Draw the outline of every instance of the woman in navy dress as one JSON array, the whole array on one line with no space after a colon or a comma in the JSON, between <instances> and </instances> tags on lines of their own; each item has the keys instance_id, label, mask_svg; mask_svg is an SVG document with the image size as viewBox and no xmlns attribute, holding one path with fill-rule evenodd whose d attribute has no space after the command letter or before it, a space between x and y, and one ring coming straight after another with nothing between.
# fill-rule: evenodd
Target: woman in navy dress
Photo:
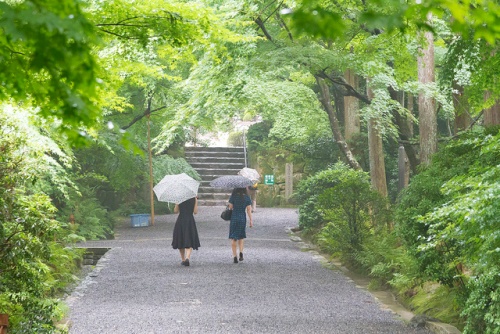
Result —
<instances>
[{"instance_id":1,"label":"woman in navy dress","mask_svg":"<svg viewBox=\"0 0 500 334\"><path fill-rule=\"evenodd\" d=\"M252 215L252 202L249 196L248 196L246 188L235 188L229 200L229 207L232 211L229 234L229 239L231 239L231 243L234 263L238 263L237 250L237 245L240 251L239 256L239 261L243 261L243 254L244 240L246 237L246 217L248 214L249 220L249 226L253 228Z\"/></svg>"},{"instance_id":2,"label":"woman in navy dress","mask_svg":"<svg viewBox=\"0 0 500 334\"><path fill-rule=\"evenodd\" d=\"M174 227L173 234L172 247L179 250L182 262L180 263L185 266L189 266L191 253L193 249L197 250L200 245L200 243L197 229L193 214L197 214L198 209L197 204L197 197L186 200L180 204L176 204L174 208L174 213L179 213Z\"/></svg>"}]
</instances>

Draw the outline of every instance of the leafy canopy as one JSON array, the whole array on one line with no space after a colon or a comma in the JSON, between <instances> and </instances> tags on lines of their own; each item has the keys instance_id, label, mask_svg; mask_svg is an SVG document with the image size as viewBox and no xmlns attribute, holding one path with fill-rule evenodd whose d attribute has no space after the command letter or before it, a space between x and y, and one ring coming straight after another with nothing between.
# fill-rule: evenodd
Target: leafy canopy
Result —
<instances>
[{"instance_id":1,"label":"leafy canopy","mask_svg":"<svg viewBox=\"0 0 500 334\"><path fill-rule=\"evenodd\" d=\"M77 140L79 126L92 126L100 113L93 103L98 83L96 62L91 50L96 40L94 28L82 11L79 2L71 0L52 1L48 0L28 0L24 1L0 1L0 27L2 31L0 38L0 99L4 101L13 100L26 105L34 105L40 108L40 115L51 121L58 121L59 128L68 135L70 139Z\"/></svg>"}]
</instances>

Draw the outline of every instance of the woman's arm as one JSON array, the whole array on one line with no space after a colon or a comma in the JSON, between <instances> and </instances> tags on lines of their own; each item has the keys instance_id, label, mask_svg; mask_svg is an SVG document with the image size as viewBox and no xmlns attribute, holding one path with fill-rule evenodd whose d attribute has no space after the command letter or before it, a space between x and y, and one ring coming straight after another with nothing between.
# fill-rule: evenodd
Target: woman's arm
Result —
<instances>
[{"instance_id":1,"label":"woman's arm","mask_svg":"<svg viewBox=\"0 0 500 334\"><path fill-rule=\"evenodd\" d=\"M249 218L249 226L252 227L253 227L252 214L252 206L250 205L246 207L247 214Z\"/></svg>"},{"instance_id":2,"label":"woman's arm","mask_svg":"<svg viewBox=\"0 0 500 334\"><path fill-rule=\"evenodd\" d=\"M177 204L175 204L174 211L174 213L179 213L179 205Z\"/></svg>"},{"instance_id":3,"label":"woman's arm","mask_svg":"<svg viewBox=\"0 0 500 334\"><path fill-rule=\"evenodd\" d=\"M197 214L198 210L198 199L196 196L195 200L195 204L193 212L195 214Z\"/></svg>"}]
</instances>

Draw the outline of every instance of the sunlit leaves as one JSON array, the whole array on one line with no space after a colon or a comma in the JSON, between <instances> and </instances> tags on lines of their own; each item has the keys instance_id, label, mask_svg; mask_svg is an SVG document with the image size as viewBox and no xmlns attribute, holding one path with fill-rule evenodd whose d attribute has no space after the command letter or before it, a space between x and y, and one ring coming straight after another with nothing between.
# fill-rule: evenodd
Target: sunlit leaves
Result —
<instances>
[{"instance_id":1,"label":"sunlit leaves","mask_svg":"<svg viewBox=\"0 0 500 334\"><path fill-rule=\"evenodd\" d=\"M339 17L337 10L323 7L321 11L316 10L319 15L308 15L309 22L304 21L305 13L311 13L323 2L318 0L302 0L296 8L292 8L290 16L299 29L316 37L331 38L345 33L345 26L343 22L354 19L372 29L378 29L382 31L404 30L411 24L421 27L431 28L427 21L427 16L430 12L437 17L451 16L450 25L453 32L466 36L472 33L475 39L484 39L493 45L500 36L500 4L493 0L466 0L462 1L450 0L420 0L412 1L390 0L376 0L356 1L358 7L365 3L362 11L350 11L345 17Z\"/></svg>"},{"instance_id":2,"label":"sunlit leaves","mask_svg":"<svg viewBox=\"0 0 500 334\"><path fill-rule=\"evenodd\" d=\"M41 107L40 114L48 119L55 118L64 119L65 125L60 128L74 139L78 138L77 128L83 125L92 126L100 112L91 103L97 84L95 75L96 65L90 50L94 41L93 28L81 11L77 3L70 0L59 1L56 6L54 1L40 1L0 2L0 25L4 33L0 36L0 97L3 101L10 98L27 103L32 103Z\"/></svg>"},{"instance_id":3,"label":"sunlit leaves","mask_svg":"<svg viewBox=\"0 0 500 334\"><path fill-rule=\"evenodd\" d=\"M305 7L305 6L293 11L293 21L292 28L297 32L301 33L301 32L314 37L320 37L330 39L335 39L340 37L345 29L345 25L340 15L334 12L325 10L325 9L318 6ZM286 10L282 13L287 14Z\"/></svg>"}]
</instances>

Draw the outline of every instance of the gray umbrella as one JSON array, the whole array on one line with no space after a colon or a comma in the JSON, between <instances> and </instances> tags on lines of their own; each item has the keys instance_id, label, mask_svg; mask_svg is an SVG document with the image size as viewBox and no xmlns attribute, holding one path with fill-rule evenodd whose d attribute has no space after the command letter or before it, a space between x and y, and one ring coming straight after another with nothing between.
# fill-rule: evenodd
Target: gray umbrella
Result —
<instances>
[{"instance_id":1,"label":"gray umbrella","mask_svg":"<svg viewBox=\"0 0 500 334\"><path fill-rule=\"evenodd\" d=\"M244 188L248 186L252 186L254 182L251 180L247 178L240 175L225 175L227 176L222 176L215 179L210 182L210 186L214 187L215 188Z\"/></svg>"}]
</instances>

